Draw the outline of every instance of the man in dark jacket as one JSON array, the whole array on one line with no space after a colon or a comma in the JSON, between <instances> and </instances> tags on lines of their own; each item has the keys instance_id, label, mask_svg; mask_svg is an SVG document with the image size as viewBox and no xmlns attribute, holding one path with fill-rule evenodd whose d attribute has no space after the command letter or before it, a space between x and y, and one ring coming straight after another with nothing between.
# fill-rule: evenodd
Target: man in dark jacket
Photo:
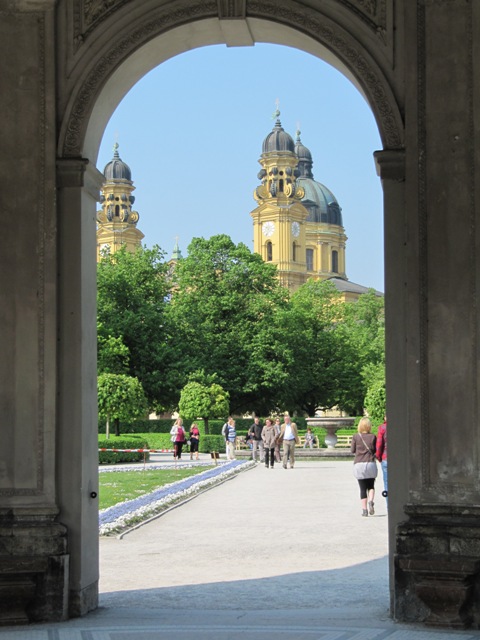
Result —
<instances>
[{"instance_id":1,"label":"man in dark jacket","mask_svg":"<svg viewBox=\"0 0 480 640\"><path fill-rule=\"evenodd\" d=\"M388 473L387 450L387 418L385 415L384 419L384 423L379 426L376 444L376 456L381 465L383 475L384 489L386 493L387 507L388 509Z\"/></svg>"},{"instance_id":2,"label":"man in dark jacket","mask_svg":"<svg viewBox=\"0 0 480 640\"><path fill-rule=\"evenodd\" d=\"M257 461L258 463L258 455L260 459L260 462L264 462L264 444L261 435L263 426L260 422L258 417L254 417L254 423L250 427L248 433L251 434L253 447L252 448L252 460Z\"/></svg>"}]
</instances>

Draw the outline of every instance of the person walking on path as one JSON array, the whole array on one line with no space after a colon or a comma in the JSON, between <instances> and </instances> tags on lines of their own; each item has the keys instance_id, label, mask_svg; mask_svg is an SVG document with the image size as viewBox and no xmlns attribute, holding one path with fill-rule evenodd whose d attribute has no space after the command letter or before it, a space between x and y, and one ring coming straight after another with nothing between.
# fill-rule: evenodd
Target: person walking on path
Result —
<instances>
[{"instance_id":1,"label":"person walking on path","mask_svg":"<svg viewBox=\"0 0 480 640\"><path fill-rule=\"evenodd\" d=\"M236 433L235 422L233 418L229 416L228 422L224 425L225 429L225 434L227 450L227 460L235 460L235 449Z\"/></svg>"},{"instance_id":2,"label":"person walking on path","mask_svg":"<svg viewBox=\"0 0 480 640\"><path fill-rule=\"evenodd\" d=\"M227 439L228 427L229 421L233 419L230 415L224 424L222 428L222 434L225 439L226 455L228 459L228 437Z\"/></svg>"},{"instance_id":3,"label":"person walking on path","mask_svg":"<svg viewBox=\"0 0 480 640\"><path fill-rule=\"evenodd\" d=\"M275 444L277 437L275 427L271 419L267 418L261 434L262 440L264 444L265 462L266 468L274 468L274 458Z\"/></svg>"},{"instance_id":4,"label":"person walking on path","mask_svg":"<svg viewBox=\"0 0 480 640\"><path fill-rule=\"evenodd\" d=\"M384 491L387 507L388 509L388 474L387 451L387 416L384 416L384 423L379 426L377 437L376 450L376 456L381 465L383 477Z\"/></svg>"},{"instance_id":5,"label":"person walking on path","mask_svg":"<svg viewBox=\"0 0 480 640\"><path fill-rule=\"evenodd\" d=\"M287 469L288 460L290 460L290 468L293 469L295 462L295 445L300 443L300 441L296 424L291 422L290 414L287 411L284 415L284 422L281 426L279 439L283 444L283 468Z\"/></svg>"},{"instance_id":6,"label":"person walking on path","mask_svg":"<svg viewBox=\"0 0 480 640\"><path fill-rule=\"evenodd\" d=\"M170 432L172 436L172 441L174 444L174 456L173 456L175 460L180 460L181 458L183 444L186 442L185 433L183 426L183 422L181 418L178 418L175 422Z\"/></svg>"},{"instance_id":7,"label":"person walking on path","mask_svg":"<svg viewBox=\"0 0 480 640\"><path fill-rule=\"evenodd\" d=\"M200 459L199 458L199 454L198 452L199 448L199 444L200 432L198 426L195 421L191 426L189 431L190 445L190 459L193 460L193 454L196 453L196 460Z\"/></svg>"},{"instance_id":8,"label":"person walking on path","mask_svg":"<svg viewBox=\"0 0 480 640\"><path fill-rule=\"evenodd\" d=\"M254 423L250 427L248 432L252 437L252 460L257 461L259 455L259 461L263 462L265 457L263 440L262 439L262 425L260 422L258 417L254 417Z\"/></svg>"},{"instance_id":9,"label":"person walking on path","mask_svg":"<svg viewBox=\"0 0 480 640\"><path fill-rule=\"evenodd\" d=\"M362 511L362 516L374 515L374 509L375 481L378 471L376 461L376 436L371 433L372 426L370 420L364 416L359 422L357 430L359 432L353 436L351 446L351 452L355 455L354 460L354 476L358 482L360 490L360 496ZM367 508L367 499L368 501L368 511Z\"/></svg>"},{"instance_id":10,"label":"person walking on path","mask_svg":"<svg viewBox=\"0 0 480 640\"><path fill-rule=\"evenodd\" d=\"M276 436L275 446L274 449L275 461L279 463L281 462L280 447L280 443L279 438L281 427L280 420L281 419L277 417L275 420L274 425Z\"/></svg>"}]
</instances>

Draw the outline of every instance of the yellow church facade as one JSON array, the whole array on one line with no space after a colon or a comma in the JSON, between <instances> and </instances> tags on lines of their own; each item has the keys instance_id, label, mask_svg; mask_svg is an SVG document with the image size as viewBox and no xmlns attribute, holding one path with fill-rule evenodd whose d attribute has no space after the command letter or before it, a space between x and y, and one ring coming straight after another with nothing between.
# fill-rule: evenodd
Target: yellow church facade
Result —
<instances>
[{"instance_id":1,"label":"yellow church facade","mask_svg":"<svg viewBox=\"0 0 480 640\"><path fill-rule=\"evenodd\" d=\"M261 183L254 191L254 197L259 205L252 211L254 251L260 254L266 262L271 262L277 266L279 280L293 292L310 278L323 280L328 278L347 281L345 258L346 236L342 221L341 209L334 195L323 185L314 180L312 170L313 161L310 151L301 143L299 130L295 141L282 127L277 109L275 125L263 142L261 156L259 160L261 167L258 177Z\"/></svg>"},{"instance_id":2,"label":"yellow church facade","mask_svg":"<svg viewBox=\"0 0 480 640\"><path fill-rule=\"evenodd\" d=\"M113 254L123 247L132 252L140 247L144 234L136 227L139 220L139 214L131 208L136 200L132 193L135 188L132 181L130 167L120 159L118 148L118 143L114 144L114 158L105 166L104 173L105 181L102 186L100 200L102 207L97 213L97 263L104 255Z\"/></svg>"}]
</instances>

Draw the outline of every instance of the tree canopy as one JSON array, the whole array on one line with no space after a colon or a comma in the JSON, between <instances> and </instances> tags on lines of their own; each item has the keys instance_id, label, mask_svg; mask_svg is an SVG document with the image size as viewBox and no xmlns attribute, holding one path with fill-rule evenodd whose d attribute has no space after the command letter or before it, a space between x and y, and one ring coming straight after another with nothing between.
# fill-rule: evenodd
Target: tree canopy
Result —
<instances>
[{"instance_id":1,"label":"tree canopy","mask_svg":"<svg viewBox=\"0 0 480 640\"><path fill-rule=\"evenodd\" d=\"M232 413L269 409L278 383L277 377L282 378L280 354L268 346L274 314L288 302L288 291L279 285L274 265L265 263L259 255L251 252L244 244L235 245L227 235L217 235L209 239L195 238L188 248L188 257L178 262L175 271L175 286L169 307L169 321L175 328L175 338L183 347L183 361L186 365L186 374L203 369L207 375L217 374L219 383L229 394Z\"/></svg>"},{"instance_id":2,"label":"tree canopy","mask_svg":"<svg viewBox=\"0 0 480 640\"><path fill-rule=\"evenodd\" d=\"M208 423L210 419L215 418L226 417L229 412L229 395L216 381L217 375L208 376L202 371L196 373L191 376L190 380L182 390L180 396L179 407L179 411L182 416L188 419L202 418L205 426L205 434L209 433Z\"/></svg>"},{"instance_id":3,"label":"tree canopy","mask_svg":"<svg viewBox=\"0 0 480 640\"><path fill-rule=\"evenodd\" d=\"M126 375L120 374L103 373L98 376L97 383L99 416L106 420L107 425L106 432L107 439L109 436L109 426L111 421L115 422L116 435L119 435L119 422L144 417L147 409L147 401L141 384L137 379Z\"/></svg>"},{"instance_id":4,"label":"tree canopy","mask_svg":"<svg viewBox=\"0 0 480 640\"><path fill-rule=\"evenodd\" d=\"M370 292L361 296L356 303L344 303L332 282L309 280L291 295L278 281L275 267L242 244L235 245L227 235L217 235L209 239L194 238L188 248L188 256L178 261L172 271L159 247L130 253L122 251L106 257L98 264L98 373L126 375L141 381L151 410L172 410L180 407L184 416L208 418L226 415L227 411L208 408L212 395L224 393L229 400L231 412L264 414L283 409L313 415L317 409L337 406L351 414L361 414L368 390L378 406L384 391L384 332L383 299Z\"/></svg>"},{"instance_id":5,"label":"tree canopy","mask_svg":"<svg viewBox=\"0 0 480 640\"><path fill-rule=\"evenodd\" d=\"M177 369L177 353L167 321L166 310L171 285L168 276L168 266L164 260L164 254L158 246L151 249L142 248L132 254L124 249L110 256L105 256L97 266L97 315L99 326L98 351L99 355L99 371L124 373L140 379L151 409L173 409L178 401L179 377Z\"/></svg>"}]
</instances>

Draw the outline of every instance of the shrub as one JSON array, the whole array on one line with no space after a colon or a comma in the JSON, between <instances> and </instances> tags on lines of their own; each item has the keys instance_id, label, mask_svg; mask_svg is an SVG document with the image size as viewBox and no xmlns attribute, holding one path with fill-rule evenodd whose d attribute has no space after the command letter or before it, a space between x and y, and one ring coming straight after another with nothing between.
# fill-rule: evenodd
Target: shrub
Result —
<instances>
[{"instance_id":1,"label":"shrub","mask_svg":"<svg viewBox=\"0 0 480 640\"><path fill-rule=\"evenodd\" d=\"M123 449L127 449L150 448L146 439L140 436L125 438L112 436L109 440L99 437L98 442L98 447L110 449L114 448ZM99 452L99 464L114 464L128 462L142 462L145 456L148 461L150 453L132 452L109 452Z\"/></svg>"},{"instance_id":2,"label":"shrub","mask_svg":"<svg viewBox=\"0 0 480 640\"><path fill-rule=\"evenodd\" d=\"M199 451L203 453L208 453L214 451L221 452L225 452L225 440L223 436L219 435L203 435L200 439L199 447Z\"/></svg>"}]
</instances>

